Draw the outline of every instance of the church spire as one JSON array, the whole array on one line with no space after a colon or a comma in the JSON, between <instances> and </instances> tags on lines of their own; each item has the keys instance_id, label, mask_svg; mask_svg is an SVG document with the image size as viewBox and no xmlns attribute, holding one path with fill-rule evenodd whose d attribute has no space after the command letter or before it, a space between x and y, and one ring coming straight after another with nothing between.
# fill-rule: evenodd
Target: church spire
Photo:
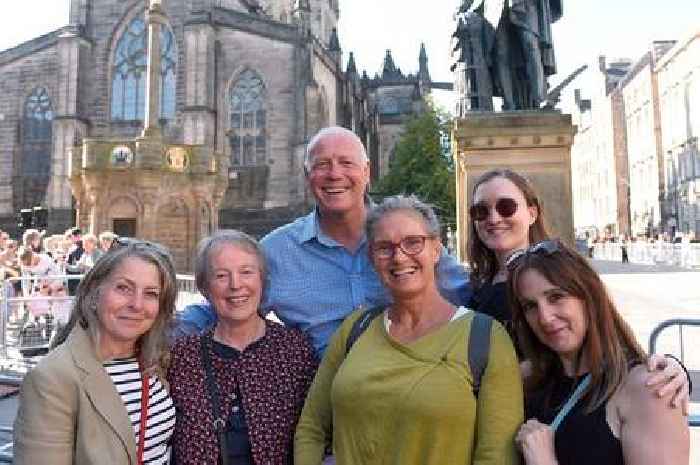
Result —
<instances>
[{"instance_id":1,"label":"church spire","mask_svg":"<svg viewBox=\"0 0 700 465\"><path fill-rule=\"evenodd\" d=\"M340 52L341 50L340 44L336 28L333 28L331 32L330 38L329 41L329 50L333 52Z\"/></svg>"},{"instance_id":2,"label":"church spire","mask_svg":"<svg viewBox=\"0 0 700 465\"><path fill-rule=\"evenodd\" d=\"M346 73L348 76L357 74L357 70L353 52L351 51L349 54L348 62L347 66Z\"/></svg>"},{"instance_id":3,"label":"church spire","mask_svg":"<svg viewBox=\"0 0 700 465\"><path fill-rule=\"evenodd\" d=\"M428 60L427 53L425 49L424 43L421 43L419 57L419 67L418 76L419 80L427 82L431 81L431 79L428 67Z\"/></svg>"},{"instance_id":4,"label":"church spire","mask_svg":"<svg viewBox=\"0 0 700 465\"><path fill-rule=\"evenodd\" d=\"M402 78L400 70L396 68L390 49L387 49L386 54L384 60L383 68L381 78L387 80L396 80Z\"/></svg>"}]
</instances>

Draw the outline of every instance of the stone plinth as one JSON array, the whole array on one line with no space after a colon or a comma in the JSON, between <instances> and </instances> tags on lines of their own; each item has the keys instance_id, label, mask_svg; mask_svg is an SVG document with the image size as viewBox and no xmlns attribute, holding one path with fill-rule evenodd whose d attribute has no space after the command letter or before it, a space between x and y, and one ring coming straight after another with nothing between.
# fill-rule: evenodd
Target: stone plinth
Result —
<instances>
[{"instance_id":1,"label":"stone plinth","mask_svg":"<svg viewBox=\"0 0 700 465\"><path fill-rule=\"evenodd\" d=\"M527 177L533 183L543 205L545 222L553 237L559 237L570 245L574 244L571 174L571 147L575 131L570 115L565 115L555 112L524 111L496 113L470 113L467 118L455 119L452 136L452 145L455 164L457 192L457 247L460 260L466 260L468 253L469 216L468 211L472 201L471 196L475 180L486 171L501 168L509 168Z\"/></svg>"},{"instance_id":2,"label":"stone plinth","mask_svg":"<svg viewBox=\"0 0 700 465\"><path fill-rule=\"evenodd\" d=\"M141 137L129 140L108 140L84 139L82 145L73 148L70 155L69 178L77 209L77 223L83 230L97 233L107 230L161 243L171 251L178 272L191 272L194 247L199 240L213 232L218 226L218 211L228 184L228 168L226 159L203 146L168 144L158 137Z\"/></svg>"}]
</instances>

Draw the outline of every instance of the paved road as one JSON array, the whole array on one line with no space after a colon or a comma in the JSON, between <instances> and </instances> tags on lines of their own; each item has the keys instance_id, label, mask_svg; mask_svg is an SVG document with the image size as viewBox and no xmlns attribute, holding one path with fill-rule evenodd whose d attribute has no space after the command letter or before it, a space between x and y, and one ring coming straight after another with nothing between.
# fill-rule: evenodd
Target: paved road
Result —
<instances>
[{"instance_id":1,"label":"paved road","mask_svg":"<svg viewBox=\"0 0 700 465\"><path fill-rule=\"evenodd\" d=\"M665 266L653 266L600 261L595 260L591 263L602 276L623 316L630 325L641 344L647 349L649 336L654 327L663 320L671 318L693 318L700 319L700 272ZM11 452L10 438L8 434L2 432L2 426L11 426L17 407L16 396L0 400L0 458L3 452ZM700 344L694 341L700 340L700 328L684 331L685 347L685 362L689 369L700 372ZM662 335L659 340L659 353L679 353L678 333L672 331ZM700 465L700 428L694 428L691 432L691 465ZM692 411L700 415L700 402L693 404ZM696 394L700 396L700 382L696 387Z\"/></svg>"}]
</instances>

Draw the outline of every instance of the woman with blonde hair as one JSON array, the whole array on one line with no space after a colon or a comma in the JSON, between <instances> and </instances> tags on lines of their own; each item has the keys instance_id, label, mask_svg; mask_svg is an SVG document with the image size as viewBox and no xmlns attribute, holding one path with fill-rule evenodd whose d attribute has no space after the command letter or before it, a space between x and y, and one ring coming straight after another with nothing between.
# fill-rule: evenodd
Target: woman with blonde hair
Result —
<instances>
[{"instance_id":1,"label":"woman with blonde hair","mask_svg":"<svg viewBox=\"0 0 700 465\"><path fill-rule=\"evenodd\" d=\"M55 341L55 349L26 375L21 389L19 410L14 425L14 463L18 465L43 464L62 465L79 464L83 465L168 464L170 455L168 443L174 427L175 409L164 384L168 353L166 335L172 319L176 295L176 278L170 255L158 245L139 241L121 244L96 263L80 283L70 320Z\"/></svg>"}]
</instances>

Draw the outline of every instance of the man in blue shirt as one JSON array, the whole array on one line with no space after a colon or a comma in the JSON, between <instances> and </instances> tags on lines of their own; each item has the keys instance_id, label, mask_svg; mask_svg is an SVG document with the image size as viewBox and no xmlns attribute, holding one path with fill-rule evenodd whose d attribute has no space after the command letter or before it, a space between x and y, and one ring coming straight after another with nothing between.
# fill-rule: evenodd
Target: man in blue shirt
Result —
<instances>
[{"instance_id":1,"label":"man in blue shirt","mask_svg":"<svg viewBox=\"0 0 700 465\"><path fill-rule=\"evenodd\" d=\"M368 207L366 192L370 178L369 161L362 143L355 134L344 128L333 127L323 129L313 137L308 146L305 162L305 173L309 188L316 200L317 206L311 213L273 231L261 240L268 267L267 280L262 306L266 310L273 311L287 325L300 328L310 336L320 358L323 353L330 337L347 315L357 308L388 304L389 298L373 268L369 258L364 227ZM439 285L444 296L456 304L467 301L461 294L466 288L467 274L461 265L445 252L438 266ZM189 306L180 318L178 332L185 333L205 330L215 322L216 315L208 305Z\"/></svg>"}]
</instances>

